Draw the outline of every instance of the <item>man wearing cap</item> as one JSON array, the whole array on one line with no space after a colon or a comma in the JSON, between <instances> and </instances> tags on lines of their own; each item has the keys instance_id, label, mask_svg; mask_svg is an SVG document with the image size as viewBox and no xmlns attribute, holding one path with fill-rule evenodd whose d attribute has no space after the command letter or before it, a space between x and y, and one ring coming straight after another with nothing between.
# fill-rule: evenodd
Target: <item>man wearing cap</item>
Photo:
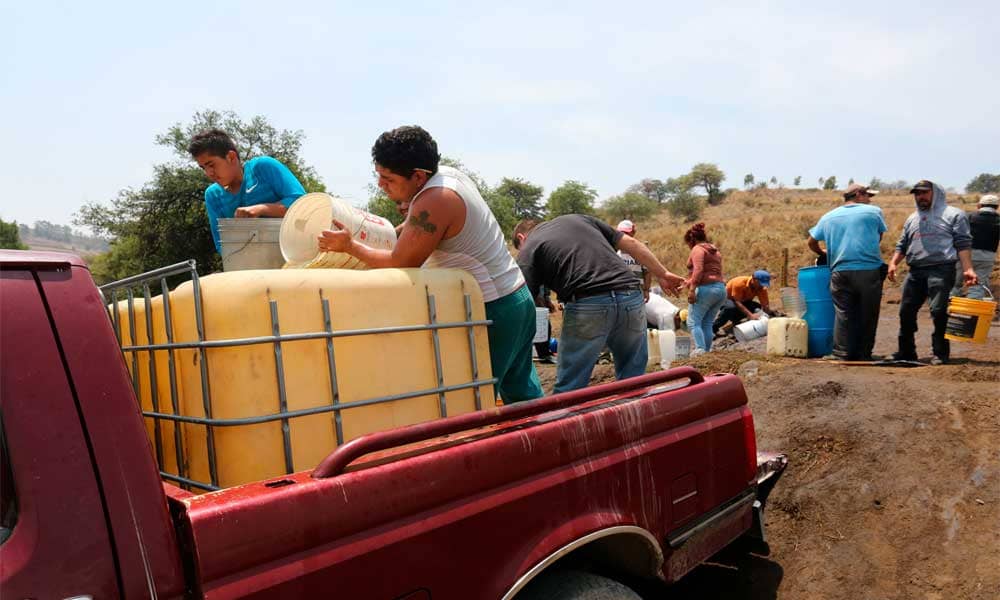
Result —
<instances>
[{"instance_id":1,"label":"man wearing cap","mask_svg":"<svg viewBox=\"0 0 1000 600\"><path fill-rule=\"evenodd\" d=\"M950 342L944 337L947 323L948 295L956 280L955 262L960 262L965 285L974 285L978 280L971 261L972 241L967 217L963 211L947 205L944 189L927 180L920 180L909 192L914 195L916 210L907 219L888 266L888 279L895 281L898 264L905 258L910 270L903 284L899 313L900 325L897 352L892 355L895 360L917 360L914 336L917 330L917 312L928 298L933 322L931 365L946 364L950 357Z\"/></svg>"},{"instance_id":2,"label":"man wearing cap","mask_svg":"<svg viewBox=\"0 0 1000 600\"><path fill-rule=\"evenodd\" d=\"M1000 233L1000 215L998 215L998 195L988 194L981 197L978 203L978 210L967 213L972 237L971 256L972 264L980 284L968 288L966 296L971 299L984 299L987 290L982 286L988 286L990 277L996 258ZM961 296L961 267L959 263L956 275L956 283L951 293L952 296Z\"/></svg>"},{"instance_id":3,"label":"man wearing cap","mask_svg":"<svg viewBox=\"0 0 1000 600\"><path fill-rule=\"evenodd\" d=\"M761 310L770 316L776 313L770 309L768 291L772 277L768 271L761 269L748 276L740 276L730 279L726 284L727 299L713 325L713 332L717 334L720 329L728 322L732 322L734 326L748 319L756 320L760 317L757 311ZM759 303L753 300L758 299Z\"/></svg>"},{"instance_id":4,"label":"man wearing cap","mask_svg":"<svg viewBox=\"0 0 1000 600\"><path fill-rule=\"evenodd\" d=\"M880 252L880 241L887 228L881 209L870 204L870 199L879 192L858 184L851 184L845 192L843 205L823 215L815 226L809 230L808 245L831 269L830 290L835 310L835 321L832 359L871 361L881 304L883 281L886 275L886 268ZM820 247L819 242L825 242L826 251Z\"/></svg>"},{"instance_id":5,"label":"man wearing cap","mask_svg":"<svg viewBox=\"0 0 1000 600\"><path fill-rule=\"evenodd\" d=\"M664 290L676 293L685 279L666 270L644 244L594 217L578 214L567 214L541 224L533 220L522 220L513 229L513 244L519 251L517 262L533 296L537 296L540 285L554 290L565 307L559 346L559 357L554 391L558 393L588 386L593 368L606 345L614 358L616 380L645 374L647 362L646 319L640 283L616 254L616 250L623 250L654 275Z\"/></svg>"},{"instance_id":6,"label":"man wearing cap","mask_svg":"<svg viewBox=\"0 0 1000 600\"><path fill-rule=\"evenodd\" d=\"M637 261L634 257L622 250L618 250L617 254L623 261L631 273L633 273L640 282L645 300L648 302L652 277L650 272ZM621 221L617 226L617 231L634 238L637 231L635 224L630 220L626 220Z\"/></svg>"}]
</instances>

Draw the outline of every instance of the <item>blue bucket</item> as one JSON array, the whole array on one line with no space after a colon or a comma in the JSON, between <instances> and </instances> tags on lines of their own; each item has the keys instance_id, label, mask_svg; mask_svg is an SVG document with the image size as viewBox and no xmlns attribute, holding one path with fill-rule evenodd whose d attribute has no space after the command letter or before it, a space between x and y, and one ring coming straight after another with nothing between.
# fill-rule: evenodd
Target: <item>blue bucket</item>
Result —
<instances>
[{"instance_id":1,"label":"blue bucket","mask_svg":"<svg viewBox=\"0 0 1000 600\"><path fill-rule=\"evenodd\" d=\"M833 332L835 316L830 289L831 272L828 266L802 267L798 273L798 286L806 301L806 311L804 318L808 326L808 357L819 357L831 354L833 347Z\"/></svg>"}]
</instances>

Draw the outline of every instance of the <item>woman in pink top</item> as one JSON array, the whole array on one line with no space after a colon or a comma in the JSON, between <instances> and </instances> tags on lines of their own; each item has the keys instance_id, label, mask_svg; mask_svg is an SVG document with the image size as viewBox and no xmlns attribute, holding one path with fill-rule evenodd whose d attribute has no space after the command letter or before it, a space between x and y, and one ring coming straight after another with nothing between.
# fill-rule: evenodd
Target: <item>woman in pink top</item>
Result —
<instances>
[{"instance_id":1,"label":"woman in pink top","mask_svg":"<svg viewBox=\"0 0 1000 600\"><path fill-rule=\"evenodd\" d=\"M684 286L689 288L688 298L689 304L687 322L695 347L692 351L692 356L710 351L713 339L712 325L726 298L726 293L722 267L722 256L718 248L710 242L706 234L704 223L697 223L686 232L684 237L685 241L691 249L687 264L689 275Z\"/></svg>"}]
</instances>

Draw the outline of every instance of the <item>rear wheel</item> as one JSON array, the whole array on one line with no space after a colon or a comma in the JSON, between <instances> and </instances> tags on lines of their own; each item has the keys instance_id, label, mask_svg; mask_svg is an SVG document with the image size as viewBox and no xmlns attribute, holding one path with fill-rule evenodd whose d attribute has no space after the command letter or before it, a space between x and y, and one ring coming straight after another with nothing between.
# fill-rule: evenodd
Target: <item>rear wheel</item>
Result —
<instances>
[{"instance_id":1,"label":"rear wheel","mask_svg":"<svg viewBox=\"0 0 1000 600\"><path fill-rule=\"evenodd\" d=\"M554 571L550 573L544 573L530 582L518 596L516 600L641 600L640 596L628 587L612 579L580 571Z\"/></svg>"}]
</instances>

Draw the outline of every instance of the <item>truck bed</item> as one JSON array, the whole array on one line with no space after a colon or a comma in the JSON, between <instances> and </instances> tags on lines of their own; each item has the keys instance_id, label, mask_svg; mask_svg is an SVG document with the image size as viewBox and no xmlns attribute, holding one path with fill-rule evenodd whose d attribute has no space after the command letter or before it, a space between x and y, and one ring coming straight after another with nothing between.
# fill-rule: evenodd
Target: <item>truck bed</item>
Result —
<instances>
[{"instance_id":1,"label":"truck bed","mask_svg":"<svg viewBox=\"0 0 1000 600\"><path fill-rule=\"evenodd\" d=\"M345 472L321 479L306 472L208 494L172 500L195 558L194 565L205 597L234 597L252 593L310 594L333 585L347 597L397 597L419 589L432 589L434 598L462 597L468 589L484 590L484 597L503 597L519 578L571 540L609 529L643 547L630 570L672 581L751 527L757 457L747 462L745 393L738 378L727 374L703 378L688 367L542 399L532 416L517 418L521 405L485 411L504 421L413 446L358 458ZM713 526L701 532L697 526L713 516Z\"/></svg>"}]
</instances>

